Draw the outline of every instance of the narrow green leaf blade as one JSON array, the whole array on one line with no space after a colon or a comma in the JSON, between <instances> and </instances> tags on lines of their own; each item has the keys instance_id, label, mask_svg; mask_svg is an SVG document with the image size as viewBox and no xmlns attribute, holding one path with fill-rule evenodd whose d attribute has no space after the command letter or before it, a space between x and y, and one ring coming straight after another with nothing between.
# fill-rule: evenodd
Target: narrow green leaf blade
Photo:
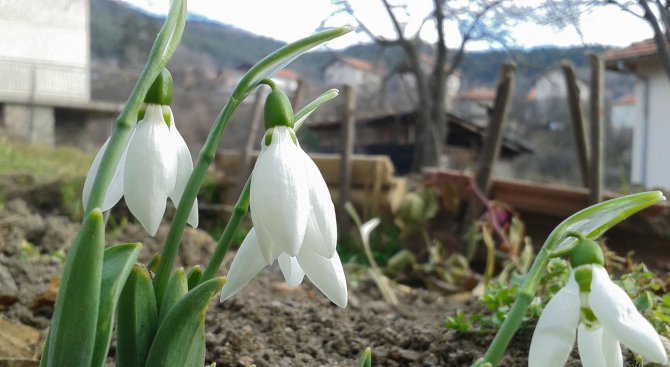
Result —
<instances>
[{"instance_id":1,"label":"narrow green leaf blade","mask_svg":"<svg viewBox=\"0 0 670 367\"><path fill-rule=\"evenodd\" d=\"M206 311L211 300L221 289L226 281L222 278L214 278L201 284L188 293L178 303L174 305L161 324L155 338L145 367L198 367L203 366L193 364L199 362L190 353L194 344L198 342L199 336L198 332L205 318Z\"/></svg>"},{"instance_id":2,"label":"narrow green leaf blade","mask_svg":"<svg viewBox=\"0 0 670 367\"><path fill-rule=\"evenodd\" d=\"M137 243L128 243L115 246L105 249L103 263L99 313L95 347L91 366L104 366L105 361L107 356L113 329L113 322L117 304L124 285L140 253L141 244Z\"/></svg>"},{"instance_id":3,"label":"narrow green leaf blade","mask_svg":"<svg viewBox=\"0 0 670 367\"><path fill-rule=\"evenodd\" d=\"M172 275L169 280L159 311L159 325L170 310L188 291L188 285L185 273L183 268L178 268Z\"/></svg>"},{"instance_id":4,"label":"narrow green leaf blade","mask_svg":"<svg viewBox=\"0 0 670 367\"><path fill-rule=\"evenodd\" d=\"M118 308L116 364L120 367L144 367L150 348L158 327L158 313L152 280L147 270L135 264L132 269L121 294Z\"/></svg>"},{"instance_id":5,"label":"narrow green leaf blade","mask_svg":"<svg viewBox=\"0 0 670 367\"><path fill-rule=\"evenodd\" d=\"M202 278L203 272L203 268L199 265L195 265L189 272L188 277L187 275L188 289L190 290L196 287L200 282Z\"/></svg>"},{"instance_id":6,"label":"narrow green leaf blade","mask_svg":"<svg viewBox=\"0 0 670 367\"><path fill-rule=\"evenodd\" d=\"M47 366L52 367L83 366L91 366L95 341L100 297L104 242L104 221L101 211L97 208L92 210L84 221L67 257L56 301L54 314L50 331Z\"/></svg>"},{"instance_id":7,"label":"narrow green leaf blade","mask_svg":"<svg viewBox=\"0 0 670 367\"><path fill-rule=\"evenodd\" d=\"M294 115L294 130L298 130L303 124L306 119L317 109L322 105L332 99L336 97L339 93L337 89L330 89L321 95L304 107Z\"/></svg>"},{"instance_id":8,"label":"narrow green leaf blade","mask_svg":"<svg viewBox=\"0 0 670 367\"><path fill-rule=\"evenodd\" d=\"M192 366L197 367L204 366L205 361L206 357L206 343L205 324L205 320L203 319L199 328L196 334L190 349L188 357L186 366Z\"/></svg>"},{"instance_id":9,"label":"narrow green leaf blade","mask_svg":"<svg viewBox=\"0 0 670 367\"><path fill-rule=\"evenodd\" d=\"M357 365L357 367L371 367L372 355L371 348L367 347L364 351Z\"/></svg>"},{"instance_id":10,"label":"narrow green leaf blade","mask_svg":"<svg viewBox=\"0 0 670 367\"><path fill-rule=\"evenodd\" d=\"M570 231L578 232L590 239L595 239L620 222L634 214L659 202L666 199L660 191L649 191L625 196L609 200L586 208L574 214L565 220L555 228L549 236L546 242L556 242L554 243L549 243L548 250L553 254L561 254L570 250L575 244L577 240L572 237L559 237L565 235Z\"/></svg>"},{"instance_id":11,"label":"narrow green leaf blade","mask_svg":"<svg viewBox=\"0 0 670 367\"><path fill-rule=\"evenodd\" d=\"M350 27L339 27L320 32L287 45L279 49L262 59L251 68L240 81L232 94L232 98L239 100L244 99L255 86L263 79L270 78L277 72L286 66L300 56L311 49L323 43L348 33L354 29Z\"/></svg>"}]
</instances>

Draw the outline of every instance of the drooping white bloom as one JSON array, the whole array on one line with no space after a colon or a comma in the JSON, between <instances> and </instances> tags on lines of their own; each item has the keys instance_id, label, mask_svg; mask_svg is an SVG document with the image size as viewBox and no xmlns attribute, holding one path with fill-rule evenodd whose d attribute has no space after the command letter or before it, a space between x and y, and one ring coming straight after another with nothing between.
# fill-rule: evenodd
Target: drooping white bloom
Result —
<instances>
[{"instance_id":1,"label":"drooping white bloom","mask_svg":"<svg viewBox=\"0 0 670 367\"><path fill-rule=\"evenodd\" d=\"M648 361L663 364L667 363L667 355L659 336L653 327L637 310L625 291L611 281L605 269L596 263L576 267L566 285L549 301L539 319L531 343L528 362L529 367L558 367L564 365L574 344L576 332L582 365L586 367L615 367L624 365L619 342L623 343L634 352L641 355ZM580 269L591 271L590 291L581 291L574 274Z\"/></svg>"},{"instance_id":2,"label":"drooping white bloom","mask_svg":"<svg viewBox=\"0 0 670 367\"><path fill-rule=\"evenodd\" d=\"M140 222L150 235L154 236L159 227L166 208L166 201L168 196L177 207L194 166L186 143L176 128L174 117L169 107L155 104L147 104L144 119L138 122L129 139L106 193L101 210L105 211L111 209L123 196L130 211ZM85 180L83 195L83 204L87 206L94 179L98 171L100 162L108 144L109 138L97 154ZM198 221L197 198L189 214L188 223L197 228ZM171 124L166 123L164 113L168 114Z\"/></svg>"},{"instance_id":3,"label":"drooping white bloom","mask_svg":"<svg viewBox=\"0 0 670 367\"><path fill-rule=\"evenodd\" d=\"M345 307L347 303L347 288L343 268L336 250L337 233L335 211L327 186L315 163L300 147L291 128L284 126L276 126L268 130L262 144L262 149L252 173L250 200L251 215L254 226L245 239L231 265L221 296L222 302L236 294L257 274L266 266L277 260L289 286L298 286L306 275L328 298L340 307Z\"/></svg>"}]
</instances>

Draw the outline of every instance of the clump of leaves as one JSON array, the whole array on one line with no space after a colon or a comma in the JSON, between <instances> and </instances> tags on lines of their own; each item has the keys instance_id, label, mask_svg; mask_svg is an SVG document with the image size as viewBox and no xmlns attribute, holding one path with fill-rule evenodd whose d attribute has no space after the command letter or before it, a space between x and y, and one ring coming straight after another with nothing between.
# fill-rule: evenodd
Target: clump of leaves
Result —
<instances>
[{"instance_id":1,"label":"clump of leaves","mask_svg":"<svg viewBox=\"0 0 670 367\"><path fill-rule=\"evenodd\" d=\"M626 292L633 301L637 308L651 323L654 326L658 333L666 337L670 338L670 295L667 294L667 290L663 281L647 268L646 264L640 263L631 265L628 273L621 276L620 280L616 281Z\"/></svg>"},{"instance_id":2,"label":"clump of leaves","mask_svg":"<svg viewBox=\"0 0 670 367\"><path fill-rule=\"evenodd\" d=\"M670 296L667 292L667 282L660 278L643 263L634 264L629 261L628 271L615 282L621 286L631 298L639 311L650 321L660 335L670 338ZM460 332L495 332L505 319L517 295L518 287L522 284L524 277L516 273L512 273L508 281L502 276L495 281L488 284L478 301L483 311L466 315L462 310L457 310L455 314L446 318L445 327ZM526 311L524 321L537 319L547 303L565 284L571 273L571 268L567 260L556 258L551 260L541 280L536 299Z\"/></svg>"},{"instance_id":3,"label":"clump of leaves","mask_svg":"<svg viewBox=\"0 0 670 367\"><path fill-rule=\"evenodd\" d=\"M461 310L457 310L455 315L447 317L444 324L446 328L462 332L495 332L505 319L517 295L518 289L525 277L513 272L508 282L500 279L488 283L478 301L483 311L470 314L466 314ZM565 283L570 275L571 269L567 260L555 258L551 260L540 282L541 286L538 292L538 296L527 310L523 320L537 319L548 301Z\"/></svg>"}]
</instances>

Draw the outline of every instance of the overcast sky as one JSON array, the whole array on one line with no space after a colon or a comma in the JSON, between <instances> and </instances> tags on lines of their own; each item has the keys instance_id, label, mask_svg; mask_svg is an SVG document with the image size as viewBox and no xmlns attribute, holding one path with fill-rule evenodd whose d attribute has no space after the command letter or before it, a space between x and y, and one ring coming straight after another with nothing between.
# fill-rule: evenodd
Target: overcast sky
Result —
<instances>
[{"instance_id":1,"label":"overcast sky","mask_svg":"<svg viewBox=\"0 0 670 367\"><path fill-rule=\"evenodd\" d=\"M328 0L188 0L189 12L261 35L287 42L291 42L314 33L323 19L327 18L335 10ZM523 24L515 28L512 35L519 47L532 47L546 45L566 46L588 44L597 44L623 46L652 36L651 30L645 22L614 7L600 7L584 15L581 21L581 31L583 40L574 28L568 28L558 31L551 27L532 24ZM388 19L379 5L381 1L367 0L351 0L353 7L362 14L381 14L377 16L362 16L370 28L381 34L393 35ZM168 7L168 0L122 0L155 14L164 15ZM330 48L342 48L359 41L361 36L349 34L327 43ZM407 3L413 5L417 14L425 14L432 1L413 0ZM457 47L459 40L454 28L447 27L447 36L451 47ZM352 25L348 19L333 19L328 25ZM469 50L488 48L487 44L470 44ZM426 34L426 38L432 38L432 34Z\"/></svg>"}]
</instances>

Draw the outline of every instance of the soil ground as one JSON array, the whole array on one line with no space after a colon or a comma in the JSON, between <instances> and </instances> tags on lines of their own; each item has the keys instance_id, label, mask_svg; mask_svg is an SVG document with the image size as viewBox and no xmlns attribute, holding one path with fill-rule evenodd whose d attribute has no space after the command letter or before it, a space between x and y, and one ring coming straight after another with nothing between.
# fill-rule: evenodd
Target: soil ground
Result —
<instances>
[{"instance_id":1,"label":"soil ground","mask_svg":"<svg viewBox=\"0 0 670 367\"><path fill-rule=\"evenodd\" d=\"M207 361L222 366L354 366L361 352L369 345L373 349L373 366L468 366L481 356L493 337L491 333L457 333L443 327L444 319L458 308L466 311L478 308L469 293L443 294L420 288L396 287L400 303L394 308L384 301L365 271L355 267L347 267L350 301L346 310L331 304L307 279L296 289L287 288L276 266L268 268L240 293L223 304L213 301L207 315ZM62 264L57 251L66 251L78 228L78 223L70 220L57 210L47 211L30 203L30 197L17 195L6 201L0 212L0 315L10 320L36 329L44 334L48 327ZM205 231L190 229L186 231L178 262L187 269L196 264L205 264L216 242ZM109 244L124 241L142 241L145 246L141 259L144 263L157 251L167 232L167 227L162 227L155 239L148 237L138 225L131 223L107 234ZM518 332L500 366L527 366L526 358L531 332L528 327ZM568 366L580 366L574 351ZM34 344L33 358L38 358L40 342ZM227 265L233 256L232 252L227 259ZM110 366L114 351L112 346Z\"/></svg>"}]
</instances>

